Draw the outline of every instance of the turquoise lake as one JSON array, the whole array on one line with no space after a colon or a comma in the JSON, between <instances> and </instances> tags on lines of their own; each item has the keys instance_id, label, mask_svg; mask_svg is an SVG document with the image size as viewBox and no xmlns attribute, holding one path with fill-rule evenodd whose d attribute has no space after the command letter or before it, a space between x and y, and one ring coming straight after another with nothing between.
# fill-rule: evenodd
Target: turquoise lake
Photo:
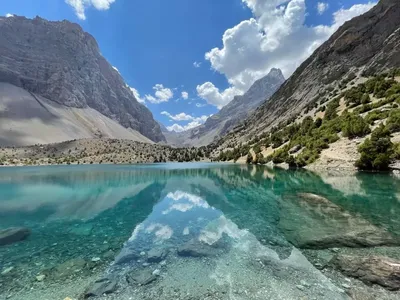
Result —
<instances>
[{"instance_id":1,"label":"turquoise lake","mask_svg":"<svg viewBox=\"0 0 400 300\"><path fill-rule=\"evenodd\" d=\"M306 171L291 171L244 165L195 163L189 164L161 164L126 166L109 165L0 168L0 228L21 227L30 229L31 235L23 241L0 247L0 299L81 299L97 279L107 278L113 286L107 290L108 295L97 295L99 299L335 299L350 299L341 283L344 279L334 272L322 270L323 258L337 253L366 252L374 251L397 258L400 254L396 242L400 237L400 179L393 174L361 173L354 175L333 174L319 175ZM390 236L390 246L386 240L369 246L359 239L348 241L340 238L369 227L371 234ZM311 200L314 196L330 200L326 210L322 199L317 206ZM388 299L396 299L398 294L385 294ZM351 282L361 288L361 282Z\"/></svg>"}]
</instances>

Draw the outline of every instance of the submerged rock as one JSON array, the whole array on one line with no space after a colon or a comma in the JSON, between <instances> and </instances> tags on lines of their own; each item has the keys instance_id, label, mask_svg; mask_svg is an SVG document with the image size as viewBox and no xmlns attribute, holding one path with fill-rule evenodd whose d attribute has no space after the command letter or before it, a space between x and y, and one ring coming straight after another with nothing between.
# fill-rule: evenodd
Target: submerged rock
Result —
<instances>
[{"instance_id":1,"label":"submerged rock","mask_svg":"<svg viewBox=\"0 0 400 300\"><path fill-rule=\"evenodd\" d=\"M314 194L301 193L296 196L284 198L280 203L281 213L281 217L279 223L279 227L289 241L297 247L301 248L316 249L324 249L338 247L360 247L391 246L400 245L400 239L393 236L384 229L376 226L361 217L352 215L349 212L325 198Z\"/></svg>"},{"instance_id":2,"label":"submerged rock","mask_svg":"<svg viewBox=\"0 0 400 300\"><path fill-rule=\"evenodd\" d=\"M12 244L26 239L31 233L30 229L23 227L17 227L15 228L10 228L2 230L0 230L0 246L2 246Z\"/></svg>"},{"instance_id":3,"label":"submerged rock","mask_svg":"<svg viewBox=\"0 0 400 300\"><path fill-rule=\"evenodd\" d=\"M14 270L14 268L12 265L11 267L5 268L1 273L1 275L6 275L10 273Z\"/></svg>"},{"instance_id":4,"label":"submerged rock","mask_svg":"<svg viewBox=\"0 0 400 300\"><path fill-rule=\"evenodd\" d=\"M93 225L89 223L85 224L83 224L79 226L75 227L73 227L70 231L70 233L80 236L87 236L91 235L93 229Z\"/></svg>"},{"instance_id":5,"label":"submerged rock","mask_svg":"<svg viewBox=\"0 0 400 300\"><path fill-rule=\"evenodd\" d=\"M154 248L156 249L152 249L148 252L148 256L147 261L151 263L157 263L163 261L168 254L167 250L166 249L158 248Z\"/></svg>"},{"instance_id":6,"label":"submerged rock","mask_svg":"<svg viewBox=\"0 0 400 300\"><path fill-rule=\"evenodd\" d=\"M44 280L46 276L42 274L43 275L40 275L36 276L36 280L40 282Z\"/></svg>"},{"instance_id":7,"label":"submerged rock","mask_svg":"<svg viewBox=\"0 0 400 300\"><path fill-rule=\"evenodd\" d=\"M114 292L117 288L117 284L115 280L112 280L108 278L102 278L104 279L97 280L93 285L89 291L85 294L85 298L102 296L102 295L106 294L110 294Z\"/></svg>"},{"instance_id":8,"label":"submerged rock","mask_svg":"<svg viewBox=\"0 0 400 300\"><path fill-rule=\"evenodd\" d=\"M140 254L128 248L123 248L121 252L116 258L114 263L118 265L120 264L124 264L129 263L136 261L141 258Z\"/></svg>"},{"instance_id":9,"label":"submerged rock","mask_svg":"<svg viewBox=\"0 0 400 300\"><path fill-rule=\"evenodd\" d=\"M48 273L53 277L56 278L65 278L74 275L78 272L82 271L83 270L87 267L87 263L84 259L80 258L76 258L67 261L59 265L54 268L50 269Z\"/></svg>"},{"instance_id":10,"label":"submerged rock","mask_svg":"<svg viewBox=\"0 0 400 300\"><path fill-rule=\"evenodd\" d=\"M157 272L153 272L152 270L148 269L142 269L140 270L135 270L131 272L126 275L126 279L129 284L147 285L155 281L159 275Z\"/></svg>"},{"instance_id":11,"label":"submerged rock","mask_svg":"<svg viewBox=\"0 0 400 300\"><path fill-rule=\"evenodd\" d=\"M207 244L194 239L193 239L188 242L182 245L178 248L177 253L179 256L188 257L202 257L213 256L217 254L217 249Z\"/></svg>"},{"instance_id":12,"label":"submerged rock","mask_svg":"<svg viewBox=\"0 0 400 300\"><path fill-rule=\"evenodd\" d=\"M390 290L400 290L400 261L381 256L369 256L367 257L359 256L339 255L334 258L333 262L334 266L344 274L359 279L367 284L378 284Z\"/></svg>"}]
</instances>

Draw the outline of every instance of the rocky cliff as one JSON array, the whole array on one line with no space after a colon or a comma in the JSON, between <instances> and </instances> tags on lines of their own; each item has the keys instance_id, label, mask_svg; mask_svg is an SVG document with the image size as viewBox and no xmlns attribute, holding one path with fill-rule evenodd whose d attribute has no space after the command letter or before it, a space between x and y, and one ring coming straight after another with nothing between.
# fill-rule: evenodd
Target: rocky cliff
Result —
<instances>
[{"instance_id":1,"label":"rocky cliff","mask_svg":"<svg viewBox=\"0 0 400 300\"><path fill-rule=\"evenodd\" d=\"M309 105L316 103L331 91L338 88L343 79L348 77L352 73L357 75L361 73L368 74L377 73L400 66L400 0L382 0L368 12L347 22L308 58L268 101L264 102L245 122L241 129L225 138L225 145L234 141L239 142L248 140L256 134L267 131L279 122L286 121L300 114Z\"/></svg>"},{"instance_id":2,"label":"rocky cliff","mask_svg":"<svg viewBox=\"0 0 400 300\"><path fill-rule=\"evenodd\" d=\"M14 17L8 18L0 17L0 82L9 83L68 107L79 108L89 107L116 121L125 127L133 129L152 140L156 142L165 140L159 125L154 119L150 111L137 101L119 73L111 66L101 54L97 43L91 35L83 31L80 26L67 21L57 22L51 22L38 17L34 19L28 19L24 17Z\"/></svg>"}]
</instances>

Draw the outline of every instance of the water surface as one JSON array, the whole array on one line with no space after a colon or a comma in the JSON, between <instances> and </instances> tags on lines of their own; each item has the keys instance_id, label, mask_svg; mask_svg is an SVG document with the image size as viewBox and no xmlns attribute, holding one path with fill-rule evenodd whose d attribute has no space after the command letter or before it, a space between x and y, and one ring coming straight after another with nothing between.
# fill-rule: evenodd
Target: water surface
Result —
<instances>
[{"instance_id":1,"label":"water surface","mask_svg":"<svg viewBox=\"0 0 400 300\"><path fill-rule=\"evenodd\" d=\"M157 164L130 166L74 166L7 168L0 169L0 229L12 227L27 227L33 232L27 240L0 248L0 270L13 269L0 276L0 299L53 299L76 298L97 279L107 277L117 282L117 290L107 297L111 299L297 299L304 297L319 299L347 299L347 295L309 261L300 250L293 246L291 231L307 236L307 228L297 231L296 219L305 213L291 202L305 192L323 196L345 211L345 218L335 219L335 226L346 228L348 222L376 227L396 237L400 231L400 181L389 174L359 174L355 176L320 176L304 171L271 170L263 167L222 164ZM156 274L153 282L142 285L125 281L130 276L145 277L152 273ZM148 255L153 251L164 253L154 261L148 262ZM318 221L331 226L323 213ZM191 246L200 253L185 253Z\"/></svg>"}]
</instances>

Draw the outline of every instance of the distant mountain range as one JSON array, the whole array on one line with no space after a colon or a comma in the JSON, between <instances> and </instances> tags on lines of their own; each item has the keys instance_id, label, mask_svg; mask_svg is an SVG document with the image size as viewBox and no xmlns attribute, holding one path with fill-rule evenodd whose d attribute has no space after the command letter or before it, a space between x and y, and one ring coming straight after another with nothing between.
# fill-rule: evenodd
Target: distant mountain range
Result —
<instances>
[{"instance_id":1,"label":"distant mountain range","mask_svg":"<svg viewBox=\"0 0 400 300\"><path fill-rule=\"evenodd\" d=\"M222 108L219 112L208 118L205 124L188 131L181 133L177 133L163 132L169 142L172 144L192 146L205 146L218 139L224 135L245 119L263 102L268 100L279 88L285 81L285 79L280 69L273 68L266 76L256 81L244 95L234 97L232 101Z\"/></svg>"},{"instance_id":2,"label":"distant mountain range","mask_svg":"<svg viewBox=\"0 0 400 300\"><path fill-rule=\"evenodd\" d=\"M7 83L23 89L35 96L42 97L58 105L59 110L66 110L75 109L76 118L67 120L75 127L81 127L83 122L87 128L85 135L73 130L64 138L100 137L105 136L114 137L127 136L127 131L136 132L132 138L139 136L139 140L150 140L156 142L166 141L159 125L154 119L152 113L143 105L138 102L118 71L113 68L101 54L97 43L91 35L83 31L79 25L67 21L57 22L48 21L41 18L30 19L23 17L15 16L10 18L0 17L0 82ZM20 107L10 106L6 94L2 93L0 104L2 141L9 143L26 144L29 140L17 139L18 136L26 136L23 118L19 111L12 111L12 108L23 110L23 102ZM97 117L93 115L89 119L94 120L89 125L82 121L82 114L86 115L91 109L107 117L107 124L117 124L112 131L104 129L104 122L96 123ZM64 121L65 113L59 113L53 121L61 118L62 122L52 122L52 128L59 132ZM38 111L38 116L29 111L29 119L39 119L44 111ZM37 127L38 135L46 134L42 121ZM43 142L60 141L56 134L54 139L35 139ZM11 136L8 142L5 136ZM7 123L13 126L9 129ZM3 93L5 87L11 88L3 85ZM18 94L24 93L18 90ZM120 128L115 128L119 124Z\"/></svg>"}]
</instances>

